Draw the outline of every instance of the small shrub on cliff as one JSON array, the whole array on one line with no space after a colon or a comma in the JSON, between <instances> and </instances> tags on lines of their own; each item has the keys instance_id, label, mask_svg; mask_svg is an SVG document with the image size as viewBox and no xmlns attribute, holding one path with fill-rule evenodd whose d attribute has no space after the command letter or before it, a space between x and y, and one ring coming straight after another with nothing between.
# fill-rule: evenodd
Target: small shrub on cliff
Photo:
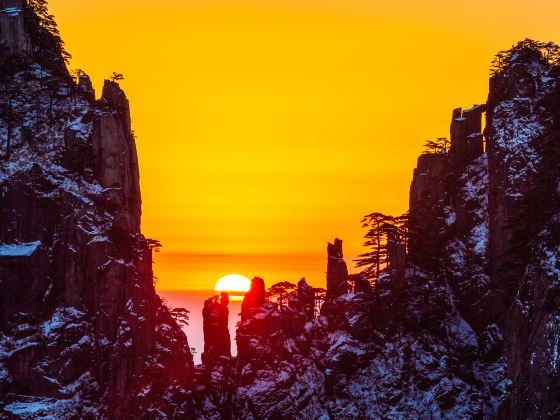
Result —
<instances>
[{"instance_id":1,"label":"small shrub on cliff","mask_svg":"<svg viewBox=\"0 0 560 420\"><path fill-rule=\"evenodd\" d=\"M159 253L162 246L162 245L158 240L146 238L146 243L149 249L154 252L157 253Z\"/></svg>"},{"instance_id":2,"label":"small shrub on cliff","mask_svg":"<svg viewBox=\"0 0 560 420\"><path fill-rule=\"evenodd\" d=\"M434 140L427 140L424 145L424 149L423 154L448 154L450 146L450 140L446 137L439 137Z\"/></svg>"},{"instance_id":3,"label":"small shrub on cliff","mask_svg":"<svg viewBox=\"0 0 560 420\"><path fill-rule=\"evenodd\" d=\"M124 80L124 75L120 73L116 72L113 72L109 79L111 82L115 82Z\"/></svg>"}]
</instances>

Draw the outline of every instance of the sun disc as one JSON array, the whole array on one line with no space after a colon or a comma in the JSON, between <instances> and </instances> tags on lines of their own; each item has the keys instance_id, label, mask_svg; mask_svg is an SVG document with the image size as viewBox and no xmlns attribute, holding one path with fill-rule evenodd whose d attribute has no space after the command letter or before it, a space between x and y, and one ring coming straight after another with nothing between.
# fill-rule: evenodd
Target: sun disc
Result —
<instances>
[{"instance_id":1,"label":"sun disc","mask_svg":"<svg viewBox=\"0 0 560 420\"><path fill-rule=\"evenodd\" d=\"M234 292L233 295L242 295L250 289L251 283L249 279L241 275L237 274L230 274L223 277L218 280L215 286L215 291L226 292Z\"/></svg>"}]
</instances>

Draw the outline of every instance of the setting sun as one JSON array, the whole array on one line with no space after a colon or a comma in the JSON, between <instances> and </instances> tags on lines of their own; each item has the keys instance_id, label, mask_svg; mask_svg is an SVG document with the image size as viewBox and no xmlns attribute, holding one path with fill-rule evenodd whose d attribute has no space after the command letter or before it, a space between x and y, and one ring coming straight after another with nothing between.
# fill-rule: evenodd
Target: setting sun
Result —
<instances>
[{"instance_id":1,"label":"setting sun","mask_svg":"<svg viewBox=\"0 0 560 420\"><path fill-rule=\"evenodd\" d=\"M230 274L223 277L218 280L215 286L215 291L224 292L230 293L230 299L234 300L237 298L241 299L245 292L249 291L251 283L249 279L241 275L237 274Z\"/></svg>"}]
</instances>

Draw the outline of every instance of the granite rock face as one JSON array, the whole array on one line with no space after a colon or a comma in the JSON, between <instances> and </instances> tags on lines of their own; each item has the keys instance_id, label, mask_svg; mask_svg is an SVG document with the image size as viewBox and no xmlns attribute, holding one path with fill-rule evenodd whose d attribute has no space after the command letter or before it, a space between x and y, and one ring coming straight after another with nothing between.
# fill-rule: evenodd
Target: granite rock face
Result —
<instances>
[{"instance_id":1,"label":"granite rock face","mask_svg":"<svg viewBox=\"0 0 560 420\"><path fill-rule=\"evenodd\" d=\"M503 326L508 378L511 382L511 390L501 412L503 418L552 418L560 416L560 400L557 350L560 334L558 322L560 298L558 285L560 241L559 228L559 169L560 137L558 111L558 102L560 98L558 72L544 61L529 57L514 63L504 71L491 79L489 98L488 158L489 166L489 203L490 223L488 256L492 260L489 269L494 283L500 293L501 305L507 309L504 316L499 316L499 324Z\"/></svg>"},{"instance_id":2,"label":"granite rock face","mask_svg":"<svg viewBox=\"0 0 560 420\"><path fill-rule=\"evenodd\" d=\"M522 217L524 199L534 187L542 156L539 152L541 140L553 128L554 122L552 115L554 111L551 107L541 106L547 96L554 95L556 79L549 77L549 67L536 59L515 63L504 72L493 77L490 81L490 90L488 100L488 118L486 133L488 142L489 190L489 249L490 269L494 281L503 293L504 305L508 307L516 293L518 280L524 271L524 266L516 261L515 243L514 239L517 219Z\"/></svg>"},{"instance_id":3,"label":"granite rock face","mask_svg":"<svg viewBox=\"0 0 560 420\"><path fill-rule=\"evenodd\" d=\"M452 119L450 132L451 136L450 159L452 166L457 169L464 169L464 167L483 154L484 150L483 137L481 125L482 115L485 109L485 105L476 105L471 108L463 111L459 108L454 110Z\"/></svg>"},{"instance_id":4,"label":"granite rock face","mask_svg":"<svg viewBox=\"0 0 560 420\"><path fill-rule=\"evenodd\" d=\"M126 97L116 83L106 82L102 98L95 102L90 81L83 74L77 84L55 63L50 67L34 62L32 57L25 56L25 66L1 68L4 84L0 96L2 104L16 97L23 104L11 110L4 107L0 111L3 160L0 169L0 416L53 416L57 418L122 418L126 415L146 415L155 418L182 412L189 404L187 388L192 378L193 363L187 339L155 292L152 269L152 242L140 233L140 198L136 152ZM19 1L3 1L0 6L0 32L2 45L9 46L0 54L23 54L28 27L20 25Z\"/></svg>"},{"instance_id":5,"label":"granite rock face","mask_svg":"<svg viewBox=\"0 0 560 420\"><path fill-rule=\"evenodd\" d=\"M99 102L100 115L94 119L92 130L92 144L94 164L94 175L104 189L105 205L115 211L115 226L124 231L135 233L140 233L141 200L139 182L138 160L133 136L131 130L129 104L125 95L116 82L105 81L102 97Z\"/></svg>"},{"instance_id":6,"label":"granite rock face","mask_svg":"<svg viewBox=\"0 0 560 420\"><path fill-rule=\"evenodd\" d=\"M3 54L14 56L19 56L28 57L31 53L31 42L28 34L25 29L23 7L23 0L0 0L0 48L4 51Z\"/></svg>"},{"instance_id":7,"label":"granite rock face","mask_svg":"<svg viewBox=\"0 0 560 420\"><path fill-rule=\"evenodd\" d=\"M439 203L444 191L444 177L449 171L449 160L447 154L423 154L418 159L417 166L414 170L409 199L409 228L411 232L409 242L409 258L413 261L432 264L432 268L437 263L433 261L433 257L441 245L441 239L432 223L437 219Z\"/></svg>"}]
</instances>

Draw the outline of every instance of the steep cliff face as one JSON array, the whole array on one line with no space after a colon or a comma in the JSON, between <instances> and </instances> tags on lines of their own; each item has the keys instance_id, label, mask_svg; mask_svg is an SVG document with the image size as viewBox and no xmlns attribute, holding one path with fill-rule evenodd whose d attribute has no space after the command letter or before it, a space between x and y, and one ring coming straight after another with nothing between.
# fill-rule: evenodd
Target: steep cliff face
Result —
<instances>
[{"instance_id":1,"label":"steep cliff face","mask_svg":"<svg viewBox=\"0 0 560 420\"><path fill-rule=\"evenodd\" d=\"M433 260L436 253L441 246L441 236L434 222L439 222L438 217L440 209L440 203L444 190L444 177L448 174L449 160L447 154L422 154L418 159L417 166L414 170L409 199L409 221L411 233L409 243L410 260L425 265L430 263L432 268L437 262Z\"/></svg>"},{"instance_id":2,"label":"steep cliff face","mask_svg":"<svg viewBox=\"0 0 560 420\"><path fill-rule=\"evenodd\" d=\"M94 165L94 175L104 189L106 206L112 209L115 215L115 227L127 232L140 233L141 200L139 182L138 160L133 136L131 130L129 103L124 93L119 87L117 83L108 81L103 88L103 93L97 107L100 111L94 121L92 132L92 146Z\"/></svg>"},{"instance_id":3,"label":"steep cliff face","mask_svg":"<svg viewBox=\"0 0 560 420\"><path fill-rule=\"evenodd\" d=\"M23 0L0 0L0 38L1 40L0 47L3 51L3 55L14 55L28 57L31 53L31 44L29 36L25 30L24 25L23 4Z\"/></svg>"},{"instance_id":4,"label":"steep cliff face","mask_svg":"<svg viewBox=\"0 0 560 420\"><path fill-rule=\"evenodd\" d=\"M75 84L55 62L52 67L39 64L27 52L26 42L32 38L22 16L26 3L5 0L0 3L0 30L3 60L11 61L20 53L18 66L2 67L2 89L0 93L0 136L3 159L0 168L0 414L18 417L123 417L125 413L148 414L155 417L180 411L188 401L186 395L193 364L187 340L154 291L152 268L152 243L140 233L140 199L137 159L126 96L115 82L106 82L100 99L96 101L87 75Z\"/></svg>"},{"instance_id":5,"label":"steep cliff face","mask_svg":"<svg viewBox=\"0 0 560 420\"><path fill-rule=\"evenodd\" d=\"M542 157L539 149L542 137L550 131L553 123L552 115L554 111L548 106L543 106L544 99L552 93L557 82L555 77L551 77L549 66L536 56L531 56L512 64L506 71L493 77L490 82L487 123L489 179L489 251L490 269L494 283L501 289L505 306L508 307L516 293L518 282L525 268L524 263L516 258L514 231L523 210L523 202L534 185Z\"/></svg>"},{"instance_id":6,"label":"steep cliff face","mask_svg":"<svg viewBox=\"0 0 560 420\"><path fill-rule=\"evenodd\" d=\"M559 79L558 71L537 56L525 56L491 80L489 99L490 108L488 138L490 196L489 201L490 220L489 255L493 259L491 267L492 279L503 294L502 302L508 309L505 317L500 319L505 331L505 348L507 357L508 377L511 381L511 392L501 411L504 418L554 418L560 416L560 408L558 344L560 339L560 326L558 322L560 298L558 283L560 274L558 261L560 249L559 220L559 174L560 132L558 123Z\"/></svg>"}]
</instances>

